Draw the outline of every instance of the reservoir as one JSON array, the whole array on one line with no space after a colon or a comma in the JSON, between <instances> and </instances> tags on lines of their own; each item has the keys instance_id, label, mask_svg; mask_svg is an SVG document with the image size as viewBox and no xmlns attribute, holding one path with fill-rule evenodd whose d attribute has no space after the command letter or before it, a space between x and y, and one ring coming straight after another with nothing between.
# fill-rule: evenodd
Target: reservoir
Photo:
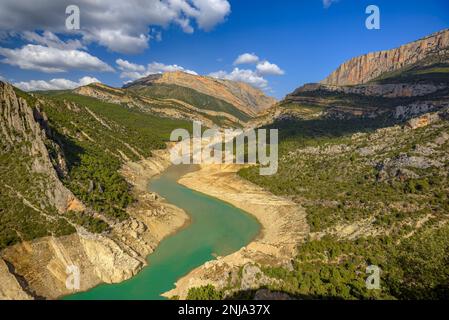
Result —
<instances>
[{"instance_id":1,"label":"reservoir","mask_svg":"<svg viewBox=\"0 0 449 320\"><path fill-rule=\"evenodd\" d=\"M161 294L174 288L175 282L195 268L216 257L230 254L245 246L255 238L260 230L260 226L256 219L245 212L227 203L192 190L177 183L178 179L186 173L196 170L194 165L171 166L160 175L152 179L149 187L150 191L155 192L166 199L166 201L186 211L191 219L190 224L178 232L164 239L152 254L147 257L148 266L144 268L133 278L118 284L102 284L86 292L76 294L63 298L69 300L91 300L134 299L142 300L151 299L162 299Z\"/></svg>"}]
</instances>

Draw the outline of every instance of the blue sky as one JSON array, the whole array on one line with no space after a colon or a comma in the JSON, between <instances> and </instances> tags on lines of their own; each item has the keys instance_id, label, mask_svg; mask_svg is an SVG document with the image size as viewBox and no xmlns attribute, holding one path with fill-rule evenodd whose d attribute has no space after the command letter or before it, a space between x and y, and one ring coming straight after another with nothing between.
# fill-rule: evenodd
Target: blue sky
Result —
<instances>
[{"instance_id":1,"label":"blue sky","mask_svg":"<svg viewBox=\"0 0 449 320\"><path fill-rule=\"evenodd\" d=\"M63 88L86 83L93 78L113 86L119 86L141 75L180 68L201 74L246 81L265 90L268 94L281 98L304 83L320 81L347 59L368 52L393 48L445 28L449 28L449 0L370 0L335 0L287 0L279 1L257 0L162 0L162 8L159 1L148 0L156 5L146 8L149 13L137 6L138 0L130 1L130 7L119 7L109 16L97 10L108 10L106 6L114 1L105 1L105 7L89 7L84 0L66 2L79 5L81 12L81 32L69 32L63 28L65 18L64 1L35 0L36 7L24 0L1 0L0 13L0 76L25 88ZM367 30L365 26L365 8L371 4L377 5L381 12L381 30ZM235 64L236 57L245 53L253 54L252 63ZM46 62L45 57L52 57ZM48 18L37 18L41 15Z\"/></svg>"}]
</instances>

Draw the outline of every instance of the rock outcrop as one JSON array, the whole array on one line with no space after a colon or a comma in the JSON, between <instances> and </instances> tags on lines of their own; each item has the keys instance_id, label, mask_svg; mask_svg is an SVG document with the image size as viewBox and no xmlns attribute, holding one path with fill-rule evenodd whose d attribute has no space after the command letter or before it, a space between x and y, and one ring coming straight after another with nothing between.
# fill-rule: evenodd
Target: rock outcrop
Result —
<instances>
[{"instance_id":1,"label":"rock outcrop","mask_svg":"<svg viewBox=\"0 0 449 320\"><path fill-rule=\"evenodd\" d=\"M228 112L210 110L200 108L181 100L172 98L169 95L165 98L153 98L143 95L139 95L135 92L130 92L125 89L119 89L107 86L100 83L94 83L86 86L79 87L73 91L77 94L90 97L111 103L118 104L125 104L140 111L167 118L188 120L189 121L194 120L202 122L206 126L210 128L214 126L222 124L216 120L221 119L227 125L233 126L244 124L240 119Z\"/></svg>"},{"instance_id":2,"label":"rock outcrop","mask_svg":"<svg viewBox=\"0 0 449 320\"><path fill-rule=\"evenodd\" d=\"M411 65L428 58L432 56L443 57L449 53L449 30L447 29L395 49L370 53L352 59L344 63L335 71L322 81L323 84L341 86L363 84L378 77L387 72L392 72Z\"/></svg>"},{"instance_id":3,"label":"rock outcrop","mask_svg":"<svg viewBox=\"0 0 449 320\"><path fill-rule=\"evenodd\" d=\"M201 170L187 174L180 179L179 183L192 189L214 197L231 204L247 212L256 217L262 226L261 234L245 247L234 253L224 257L217 257L217 259L195 269L176 282L176 288L164 294L166 297L178 296L182 299L186 298L190 288L211 284L220 289L226 287L230 281L235 285L248 289L270 284L277 281L262 274L259 266L287 266L295 254L298 246L303 242L309 231L304 208L289 200L272 194L253 184L238 177L235 173L242 167L238 165L202 165ZM239 275L241 268L243 272Z\"/></svg>"},{"instance_id":4,"label":"rock outcrop","mask_svg":"<svg viewBox=\"0 0 449 320\"><path fill-rule=\"evenodd\" d=\"M53 143L47 137L46 132L46 128L42 126L45 116L41 114L38 107L32 107L28 105L27 101L17 96L12 86L6 83L0 82L0 99L1 103L0 116L0 133L4 147L8 150L20 147L22 154L26 157L30 157L32 160L29 170L44 177L47 185L42 190L46 197L41 197L41 205L51 205L57 208L60 213L66 212L69 206L74 207L82 207L81 203L74 196L60 181L55 167L53 163L46 145ZM54 156L57 157L61 158L59 154Z\"/></svg>"},{"instance_id":5,"label":"rock outcrop","mask_svg":"<svg viewBox=\"0 0 449 320\"><path fill-rule=\"evenodd\" d=\"M137 274L146 264L146 258L157 246L162 239L185 225L188 221L188 217L185 212L146 190L149 179L162 171L170 164L168 151L164 150L156 153L151 159L128 163L123 166L122 173L126 179L132 186L137 202L127 210L131 218L123 222L113 224L111 232L107 234L92 234L81 228L77 228L77 232L71 235L60 237L46 237L24 242L8 247L0 252L0 300L5 299L26 299L30 298L55 299L59 297L81 291L85 291L101 283L116 283L124 281ZM66 287L67 268L71 266L76 266L80 272L80 289L72 290ZM15 270L14 275L1 265L3 260L8 262ZM20 282L15 280L15 274L20 275Z\"/></svg>"},{"instance_id":6,"label":"rock outcrop","mask_svg":"<svg viewBox=\"0 0 449 320\"><path fill-rule=\"evenodd\" d=\"M275 99L267 96L261 91L245 83L212 78L212 77L194 75L182 72L168 72L163 74L152 75L135 81L125 86L125 88L131 88L139 86L148 86L156 84L162 84L175 85L192 89L206 95L211 96L229 103L250 116L254 116L259 112L264 110L270 107L276 103Z\"/></svg>"},{"instance_id":7,"label":"rock outcrop","mask_svg":"<svg viewBox=\"0 0 449 320\"><path fill-rule=\"evenodd\" d=\"M15 300L31 300L32 298L28 293L24 291L19 281L16 277L9 269L8 265L4 260L0 258L0 300L12 299Z\"/></svg>"},{"instance_id":8,"label":"rock outcrop","mask_svg":"<svg viewBox=\"0 0 449 320\"><path fill-rule=\"evenodd\" d=\"M0 219L2 235L0 245L0 299L53 299L79 291L87 290L101 283L116 283L129 279L146 265L146 256L151 253L163 238L181 228L188 220L186 213L148 192L147 187L149 179L162 171L170 165L168 150L155 151L151 159L125 163L121 171L137 201L127 208L129 219L121 222L112 220L82 203L61 182L60 177L67 170L64 155L56 142L45 114L41 112L40 106L47 101L17 91L10 85L0 81L0 149L2 174L0 198L1 202ZM109 225L108 231L97 234L89 232L68 214L69 210L96 217ZM80 288L73 290L66 287L67 267L75 266L80 271ZM24 224L24 219L32 222L22 230L16 230ZM10 226L13 237L4 232ZM77 107L66 104L67 108ZM101 122L101 118L91 115Z\"/></svg>"},{"instance_id":9,"label":"rock outcrop","mask_svg":"<svg viewBox=\"0 0 449 320\"><path fill-rule=\"evenodd\" d=\"M56 238L52 237L47 237L9 247L2 252L2 257L14 267L16 273L22 275L23 279L22 288L32 293L33 297L55 298L75 292L66 287L66 281L68 277L67 268L74 265L80 272L80 290L86 290L103 282L109 283L122 281L137 273L143 263L130 256L111 240L103 236L97 236L73 234L73 235ZM12 293L4 298L11 299L16 299ZM0 288L7 287L1 283ZM21 292L18 288L15 292Z\"/></svg>"}]
</instances>

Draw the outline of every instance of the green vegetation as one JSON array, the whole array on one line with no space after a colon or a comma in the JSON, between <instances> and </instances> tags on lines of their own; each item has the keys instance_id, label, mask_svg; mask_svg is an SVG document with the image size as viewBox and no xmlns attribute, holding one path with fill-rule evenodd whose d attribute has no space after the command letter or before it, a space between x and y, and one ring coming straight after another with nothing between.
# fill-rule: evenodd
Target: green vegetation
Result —
<instances>
[{"instance_id":1,"label":"green vegetation","mask_svg":"<svg viewBox=\"0 0 449 320\"><path fill-rule=\"evenodd\" d=\"M441 55L435 55L417 63L392 72L386 73L370 82L374 83L387 84L394 83L422 83L445 84L449 84L449 63L447 62L449 58L449 54L445 54Z\"/></svg>"},{"instance_id":2,"label":"green vegetation","mask_svg":"<svg viewBox=\"0 0 449 320\"><path fill-rule=\"evenodd\" d=\"M67 218L76 224L82 226L92 233L101 233L105 232L109 230L109 225L104 221L98 218L96 218L92 216L85 213L82 213L70 211L66 213Z\"/></svg>"},{"instance_id":3,"label":"green vegetation","mask_svg":"<svg viewBox=\"0 0 449 320\"><path fill-rule=\"evenodd\" d=\"M449 151L449 141L441 139L449 130L449 123L445 121L416 130L404 129L400 127L382 128L393 124L387 119L380 118L376 121L360 119L348 120L280 120L269 127L280 129L279 164L278 173L272 176L260 176L256 166L240 170L239 175L279 195L286 196L302 205L306 209L309 226L314 237L299 247L293 270L278 268L265 268L264 272L271 277L282 280L279 284L271 286L272 290L283 291L300 298L341 299L449 299L449 273L444 266L448 264L449 250L449 194L448 165L446 157ZM366 267L373 264L382 268L381 291L365 289ZM347 234L340 227L347 227L351 230L362 230L361 234L352 238L350 230ZM422 161L435 161L441 165L423 166ZM412 164L402 164L402 159L406 159Z\"/></svg>"},{"instance_id":4,"label":"green vegetation","mask_svg":"<svg viewBox=\"0 0 449 320\"><path fill-rule=\"evenodd\" d=\"M43 111L47 114L52 132L61 147L67 161L68 169L68 174L62 177L63 182L78 198L95 210L108 216L120 220L127 219L126 207L134 201L131 195L128 185L118 172L123 161L129 159L134 161L151 156L151 150L165 148L165 142L169 140L169 135L174 128L191 128L186 122L160 118L120 105L103 102L95 99L65 92L52 94L46 98L48 103L44 104Z\"/></svg>"},{"instance_id":5,"label":"green vegetation","mask_svg":"<svg viewBox=\"0 0 449 320\"><path fill-rule=\"evenodd\" d=\"M297 95L306 101L310 99L315 99L323 104L322 107L330 107L339 106L340 109L347 109L349 112L351 108L364 109L374 111L379 109L390 110L401 105L409 105L418 101L430 101L443 99L448 96L449 90L445 88L438 91L417 97L394 97L394 98L379 96L373 96L351 93L338 92L323 90L319 90L302 92Z\"/></svg>"},{"instance_id":6,"label":"green vegetation","mask_svg":"<svg viewBox=\"0 0 449 320\"><path fill-rule=\"evenodd\" d=\"M125 142L137 150L142 152L146 156L150 156L151 150L162 149L166 148L165 142L169 141L171 131L175 128L180 128L191 129L191 124L185 121L157 117L137 110L128 108L126 105L121 105L104 102L96 99L71 93L63 93L48 97L56 104L52 106L56 108L54 113L59 112L55 117L65 125L73 121L72 126L78 126L78 134L82 131L91 137L95 142L110 148L111 151L115 151L114 147L120 146L128 157L137 159L134 152L123 146ZM64 102L71 102L75 103L81 110L69 110ZM105 122L110 128L100 123L89 111L91 111ZM71 114L74 118L69 119Z\"/></svg>"},{"instance_id":7,"label":"green vegetation","mask_svg":"<svg viewBox=\"0 0 449 320\"><path fill-rule=\"evenodd\" d=\"M25 100L29 106L32 106L36 104L37 100L34 96L27 93L15 87L13 87L15 93L17 97L21 98Z\"/></svg>"},{"instance_id":8,"label":"green vegetation","mask_svg":"<svg viewBox=\"0 0 449 320\"><path fill-rule=\"evenodd\" d=\"M280 285L269 285L270 290L286 292L293 296L301 298L334 299L447 299L449 295L449 273L446 267L448 263L449 251L449 225L442 228L420 231L413 237L402 240L399 244L397 238L385 236L377 238L371 237L364 238L354 241L343 241L329 237L324 238L318 241L310 241L301 246L294 262L292 271L281 268L269 267L264 269L265 274L275 279L282 280ZM366 269L367 265L378 265L381 270L381 290L366 290L365 280L367 276Z\"/></svg>"},{"instance_id":9,"label":"green vegetation","mask_svg":"<svg viewBox=\"0 0 449 320\"><path fill-rule=\"evenodd\" d=\"M57 236L67 235L76 231L63 217L58 214L57 210L45 201L45 191L42 186L51 187L48 183L47 177L43 174L31 173L29 168L32 166L32 158L22 153L22 149L23 145L19 144L12 150L1 142L0 163L0 175L2 178L2 186L0 189L0 250L6 247L17 243L21 241L26 241L41 237L50 235Z\"/></svg>"},{"instance_id":10,"label":"green vegetation","mask_svg":"<svg viewBox=\"0 0 449 320\"><path fill-rule=\"evenodd\" d=\"M217 291L214 286L210 285L205 286L197 287L189 289L187 297L187 300L219 300L223 299L223 294L221 291Z\"/></svg>"},{"instance_id":11,"label":"green vegetation","mask_svg":"<svg viewBox=\"0 0 449 320\"><path fill-rule=\"evenodd\" d=\"M42 154L30 151L34 143L30 128L26 127L23 132L17 132L7 126L8 134L17 140L11 144L5 139L0 139L0 172L2 179L2 187L0 191L0 250L23 240L31 240L48 235L59 236L75 233L75 229L71 224L80 225L94 233L103 233L110 229L106 221L87 213L92 209L109 219L123 220L129 218L126 209L134 200L128 184L119 172L123 163L130 160L135 161L151 156L151 151L165 148L171 131L176 128L192 129L188 122L157 117L128 107L124 105L112 104L64 91L28 94L15 88L16 95L26 100L30 108L39 107L40 111L45 114L49 121L42 119L41 123L47 134L43 140L53 163L64 185L89 207L86 213L69 212L61 216L49 201L48 193L53 189L53 180L48 174L38 173L33 169L36 159L41 159ZM29 124L24 120L25 127Z\"/></svg>"}]
</instances>

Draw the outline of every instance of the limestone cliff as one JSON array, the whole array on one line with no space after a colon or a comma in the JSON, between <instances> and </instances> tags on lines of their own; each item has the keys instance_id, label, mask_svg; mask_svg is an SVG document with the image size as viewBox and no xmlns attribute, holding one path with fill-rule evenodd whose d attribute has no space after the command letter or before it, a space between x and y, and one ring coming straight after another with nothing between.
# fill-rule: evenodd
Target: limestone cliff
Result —
<instances>
[{"instance_id":1,"label":"limestone cliff","mask_svg":"<svg viewBox=\"0 0 449 320\"><path fill-rule=\"evenodd\" d=\"M320 83L305 84L288 95L275 107L280 111L275 115L275 119L296 117L307 119L319 117L342 119L358 117L373 118L383 115L394 119L405 118L445 107L449 96L449 78L448 74L449 58L449 30L443 30L420 40L404 45L396 49L371 53L351 59L343 64L327 78Z\"/></svg>"},{"instance_id":2,"label":"limestone cliff","mask_svg":"<svg viewBox=\"0 0 449 320\"><path fill-rule=\"evenodd\" d=\"M0 287L0 300L10 299L19 300L29 300L32 298L28 293L24 291L20 283L18 278L17 278L11 273L7 264L4 260L0 258L0 283L2 284Z\"/></svg>"},{"instance_id":3,"label":"limestone cliff","mask_svg":"<svg viewBox=\"0 0 449 320\"><path fill-rule=\"evenodd\" d=\"M435 59L442 59L447 62L449 51L449 28L395 49L370 53L351 59L340 66L322 82L324 84L341 86L363 84L380 76L385 73L392 72L430 58Z\"/></svg>"},{"instance_id":4,"label":"limestone cliff","mask_svg":"<svg viewBox=\"0 0 449 320\"><path fill-rule=\"evenodd\" d=\"M0 99L1 103L0 116L0 135L2 140L3 150L2 154L6 154L15 150L24 156L24 159L30 159L28 170L39 176L46 185L35 186L42 193L35 198L39 201L36 204L42 207L51 205L57 208L59 212L63 213L71 206L77 207L79 203L75 197L60 181L46 145L53 143L47 138L45 129L42 125L45 120L45 116L40 113L39 106L32 107L28 105L27 101L17 96L12 86L0 81ZM16 192L20 192L15 186L10 184L4 178L3 182L7 184L6 187L14 188ZM55 153L55 157L61 159L60 154Z\"/></svg>"},{"instance_id":5,"label":"limestone cliff","mask_svg":"<svg viewBox=\"0 0 449 320\"><path fill-rule=\"evenodd\" d=\"M123 168L123 174L133 187L137 202L127 210L131 219L111 225L112 229L110 233L104 234L92 234L77 226L77 233L60 237L45 237L29 241L24 241L0 251L0 299L53 299L79 291L85 291L101 283L117 283L128 279L137 274L146 264L145 257L152 252L163 238L181 228L188 220L186 213L178 208L169 204L157 196L146 191L148 179L164 170L169 164L168 152L156 152L154 157L148 160L127 163ZM80 290L73 290L66 288L67 270L68 266L76 266L80 272Z\"/></svg>"},{"instance_id":6,"label":"limestone cliff","mask_svg":"<svg viewBox=\"0 0 449 320\"><path fill-rule=\"evenodd\" d=\"M127 209L128 218L122 221L112 219L81 202L59 179L66 169L65 156L58 144L56 134L46 115L41 110L42 103L51 103L45 99L26 94L5 83L0 82L0 194L0 299L52 299L75 292L66 287L67 267L74 266L80 270L80 290L86 290L101 283L114 283L123 281L135 275L146 263L145 259L164 237L182 227L188 220L186 213L145 190L149 179L170 165L169 151L153 152L151 159L124 163L121 172L136 200ZM88 230L85 224L74 218L73 214L83 217L94 217L108 226L107 230L97 233ZM66 104L66 108L80 108L75 105ZM98 117L96 121L103 121Z\"/></svg>"}]
</instances>

